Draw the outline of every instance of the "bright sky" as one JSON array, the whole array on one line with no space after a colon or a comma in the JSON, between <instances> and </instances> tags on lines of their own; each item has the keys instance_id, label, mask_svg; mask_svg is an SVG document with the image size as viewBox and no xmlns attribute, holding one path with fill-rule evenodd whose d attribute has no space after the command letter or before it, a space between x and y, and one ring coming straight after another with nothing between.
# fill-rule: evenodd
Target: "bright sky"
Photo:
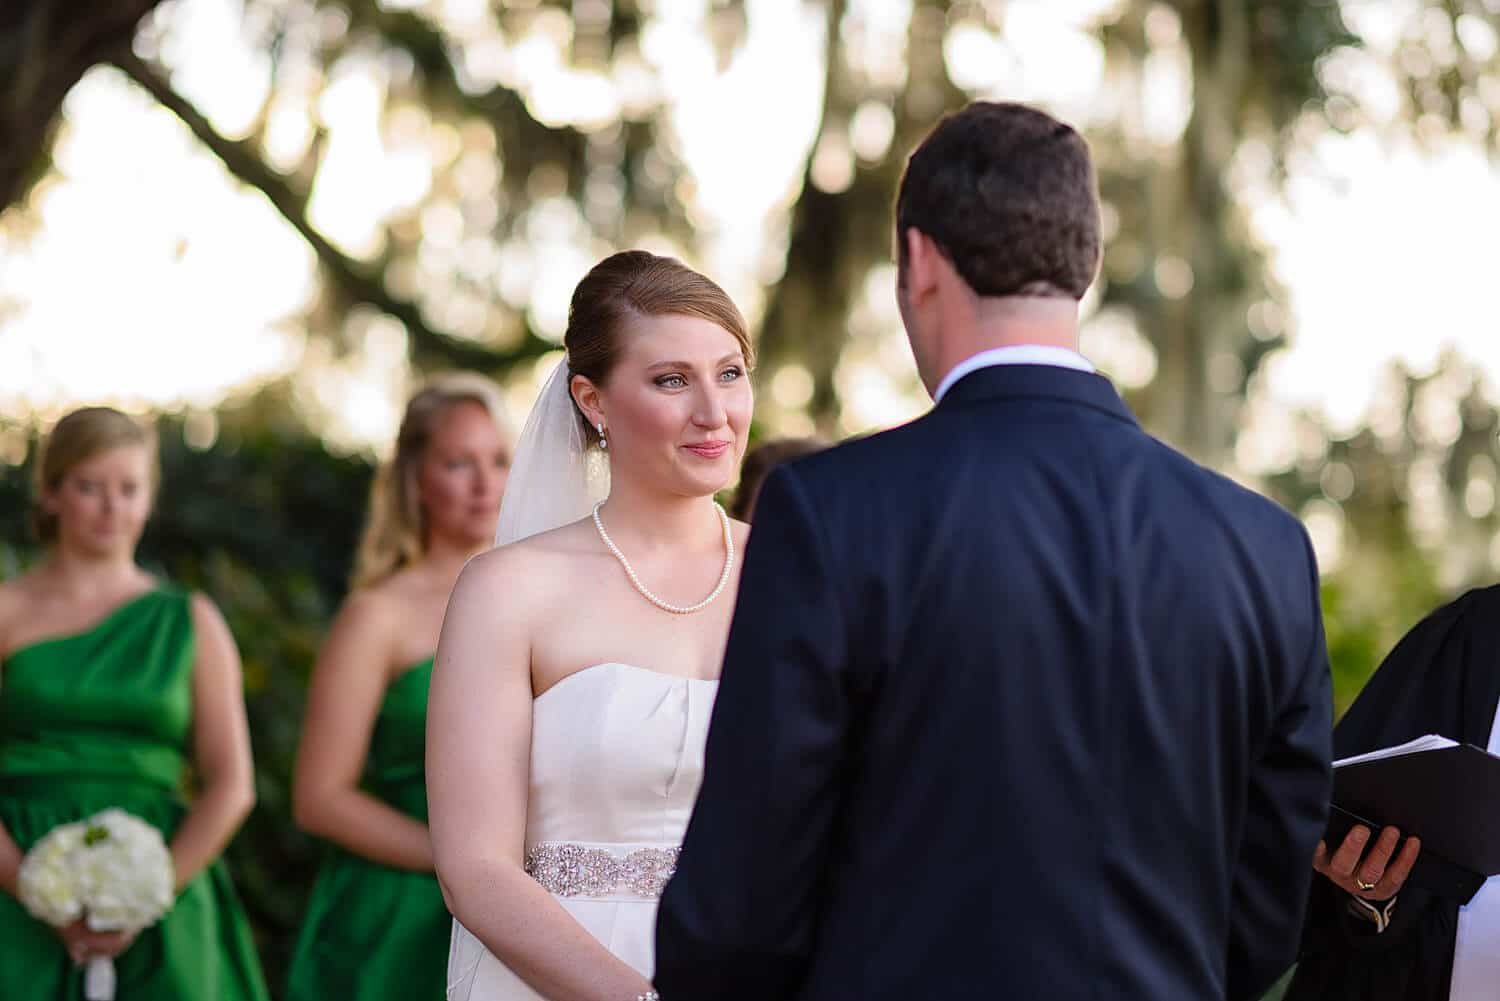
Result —
<instances>
[{"instance_id":1,"label":"bright sky","mask_svg":"<svg viewBox=\"0 0 1500 1001\"><path fill-rule=\"evenodd\" d=\"M22 242L16 217L0 230L0 415L51 414L84 400L198 409L267 378L301 370L303 404L349 446L381 442L392 434L403 392L401 331L367 315L350 321L366 348L338 359L310 351L295 319L316 291L312 254L264 200L238 186L173 117L111 70L96 70L69 95L57 156L61 173L32 197L37 230ZM1321 406L1338 426L1353 426L1369 406L1380 368L1393 357L1426 368L1450 344L1481 363L1500 384L1500 347L1492 293L1500 203L1500 173L1473 147L1453 142L1434 153L1364 133L1320 138L1298 162L1284 198L1260 198L1253 217L1289 295L1297 342L1273 361L1268 386L1274 406ZM786 211L818 123L823 25L814 3L751 0L747 43L722 70L698 40L707 0L658 0L661 22L643 42L637 73L618 70L616 80L566 67L566 23L545 23L525 40L486 38L470 47L467 69L474 77L520 82L540 116L610 119L621 105L651 99L655 64L696 195L695 221L708 235L702 261L753 315L777 263L766 220ZM405 109L383 133L379 122L387 71L370 60L350 60L334 74L315 110L328 129L325 163L311 206L316 225L353 254L378 250L382 221L428 197L433 162L457 162L474 190L491 190L500 164L479 139L433 128L419 108ZM1018 0L1006 4L1004 37L976 30L950 36L947 56L956 79L980 93L1041 102L1083 126L1102 113L1103 56L1087 25L1116 0ZM473 220L447 202L423 212L424 260L413 264L418 284L467 267L557 333L571 288L601 249L580 241L585 226L571 203L538 205L526 223L544 250L533 255L518 243L495 250L469 238ZM177 0L160 8L162 58L174 69L174 84L231 136L244 134L267 92L267 66L247 40L238 0ZM890 297L889 274L873 277L858 323L878 331L841 375L853 431L890 423L920 408ZM1162 47L1147 69L1147 131L1166 142L1180 130L1188 102L1170 21L1157 20ZM870 73L897 73L906 8L889 0L854 0L865 26L860 56ZM848 138L816 153L819 182L837 186L858 151L880 153L889 139L889 116L873 106L861 111ZM290 98L271 108L270 153L277 162L294 164L313 134L314 120ZM481 40L488 7L482 2L445 0L444 22ZM1103 324L1092 339L1111 360L1129 359L1130 347ZM772 389L776 401L792 409L808 389L793 373ZM1383 5L1363 5L1355 23L1381 45ZM456 298L447 306L483 329L486 306ZM319 83L306 67L307 92Z\"/></svg>"},{"instance_id":2,"label":"bright sky","mask_svg":"<svg viewBox=\"0 0 1500 1001\"><path fill-rule=\"evenodd\" d=\"M1434 152L1419 152L1408 142L1387 143L1365 134L1321 139L1316 149L1321 170L1306 170L1293 177L1284 203L1266 204L1256 216L1260 230L1277 250L1276 273L1288 287L1299 336L1292 351L1274 360L1271 381L1281 399L1322 406L1337 427L1350 428L1363 413L1381 369L1395 356L1422 373L1433 370L1445 348L1456 348L1500 383L1500 315L1493 304L1497 265L1500 261L1500 172L1472 145L1452 143Z\"/></svg>"}]
</instances>

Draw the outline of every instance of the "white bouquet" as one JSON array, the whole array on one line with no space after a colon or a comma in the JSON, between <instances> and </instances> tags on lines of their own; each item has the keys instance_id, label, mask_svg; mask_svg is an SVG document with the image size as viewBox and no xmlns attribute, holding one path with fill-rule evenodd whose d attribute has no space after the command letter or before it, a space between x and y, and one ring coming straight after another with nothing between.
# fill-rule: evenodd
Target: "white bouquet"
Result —
<instances>
[{"instance_id":1,"label":"white bouquet","mask_svg":"<svg viewBox=\"0 0 1500 1001\"><path fill-rule=\"evenodd\" d=\"M37 842L25 856L18 871L18 897L30 914L54 927L65 927L83 917L91 930L136 932L158 921L170 908L174 900L174 871L170 853L158 829L123 810L107 809L83 821L58 826ZM91 1001L112 1001L116 981L112 959L97 957L89 960L85 978L85 996Z\"/></svg>"}]
</instances>

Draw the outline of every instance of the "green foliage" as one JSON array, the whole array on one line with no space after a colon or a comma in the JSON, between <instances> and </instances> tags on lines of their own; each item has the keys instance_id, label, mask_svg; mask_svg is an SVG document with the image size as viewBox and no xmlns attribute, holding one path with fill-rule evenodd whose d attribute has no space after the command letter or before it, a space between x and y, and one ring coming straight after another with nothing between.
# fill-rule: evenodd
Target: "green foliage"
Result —
<instances>
[{"instance_id":1,"label":"green foliage","mask_svg":"<svg viewBox=\"0 0 1500 1001\"><path fill-rule=\"evenodd\" d=\"M1466 361L1448 353L1432 373L1417 375L1392 367L1383 383L1375 409L1384 414L1378 429L1367 428L1332 442L1314 421L1297 430L1298 438L1321 444L1304 452L1294 466L1267 483L1272 494L1290 509L1305 516L1313 506L1335 514L1341 526L1340 559L1325 567L1323 600L1338 711L1345 710L1387 650L1427 613L1468 588L1493 583L1500 510L1494 503L1500 470L1500 424L1481 375Z\"/></svg>"},{"instance_id":2,"label":"green foliage","mask_svg":"<svg viewBox=\"0 0 1500 1001\"><path fill-rule=\"evenodd\" d=\"M1322 591L1324 617L1333 682L1336 717L1341 716L1358 694L1375 669L1401 636L1428 612L1447 599L1439 594L1431 576L1417 573L1407 578L1381 602L1370 604L1351 597L1349 584L1339 578L1325 582Z\"/></svg>"},{"instance_id":3,"label":"green foliage","mask_svg":"<svg viewBox=\"0 0 1500 1001\"><path fill-rule=\"evenodd\" d=\"M1358 46L1361 40L1347 29L1339 3L1309 3L1304 0L1253 0L1246 14L1251 24L1249 50L1256 71L1247 80L1251 97L1246 108L1254 108L1279 130L1295 125L1299 115L1310 109L1321 109L1329 94L1317 72L1320 61L1332 51L1345 46Z\"/></svg>"}]
</instances>

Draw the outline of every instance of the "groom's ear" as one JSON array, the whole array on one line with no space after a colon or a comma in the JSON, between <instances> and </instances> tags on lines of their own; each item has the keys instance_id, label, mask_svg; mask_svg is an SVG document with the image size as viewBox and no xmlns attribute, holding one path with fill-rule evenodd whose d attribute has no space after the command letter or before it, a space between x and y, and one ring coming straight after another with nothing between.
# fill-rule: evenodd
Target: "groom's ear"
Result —
<instances>
[{"instance_id":1,"label":"groom's ear","mask_svg":"<svg viewBox=\"0 0 1500 1001\"><path fill-rule=\"evenodd\" d=\"M936 291L939 282L938 267L943 261L942 252L931 238L913 225L905 229L901 235L904 245L904 292L909 302L919 304Z\"/></svg>"}]
</instances>

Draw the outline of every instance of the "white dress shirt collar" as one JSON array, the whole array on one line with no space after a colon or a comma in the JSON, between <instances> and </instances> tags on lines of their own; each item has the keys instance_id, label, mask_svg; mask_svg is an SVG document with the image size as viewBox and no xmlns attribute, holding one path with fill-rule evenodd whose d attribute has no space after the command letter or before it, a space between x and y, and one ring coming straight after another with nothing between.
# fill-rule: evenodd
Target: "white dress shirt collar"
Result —
<instances>
[{"instance_id":1,"label":"white dress shirt collar","mask_svg":"<svg viewBox=\"0 0 1500 1001\"><path fill-rule=\"evenodd\" d=\"M986 350L972 356L954 367L941 381L934 395L934 403L939 402L952 386L965 376L980 369L994 366L1023 364L1055 366L1093 373L1097 370L1086 358L1072 350L1051 345L1014 345Z\"/></svg>"}]
</instances>

